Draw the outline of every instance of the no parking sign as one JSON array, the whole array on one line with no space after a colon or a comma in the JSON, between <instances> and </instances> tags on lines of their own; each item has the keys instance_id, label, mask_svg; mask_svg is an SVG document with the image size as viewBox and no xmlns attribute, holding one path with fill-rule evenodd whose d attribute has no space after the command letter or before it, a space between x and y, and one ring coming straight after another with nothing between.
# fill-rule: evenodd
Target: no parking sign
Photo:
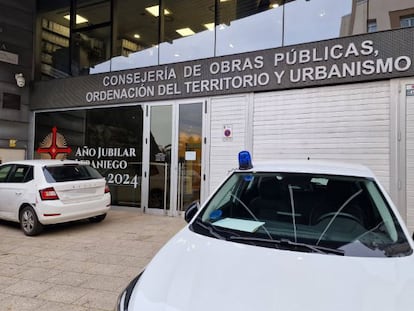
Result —
<instances>
[{"instance_id":1,"label":"no parking sign","mask_svg":"<svg viewBox=\"0 0 414 311\"><path fill-rule=\"evenodd\" d=\"M232 125L224 125L223 128L223 140L226 141L231 141L233 136Z\"/></svg>"}]
</instances>

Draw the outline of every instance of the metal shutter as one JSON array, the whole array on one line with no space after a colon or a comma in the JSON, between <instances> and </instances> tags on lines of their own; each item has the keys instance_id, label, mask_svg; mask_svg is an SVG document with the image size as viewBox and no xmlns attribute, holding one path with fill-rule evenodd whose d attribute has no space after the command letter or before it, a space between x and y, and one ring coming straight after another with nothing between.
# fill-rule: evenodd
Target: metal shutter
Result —
<instances>
[{"instance_id":1,"label":"metal shutter","mask_svg":"<svg viewBox=\"0 0 414 311\"><path fill-rule=\"evenodd\" d=\"M257 94L254 99L253 136L254 160L289 159L326 159L362 163L371 168L378 177L385 188L389 190L390 174L390 94L389 81L380 82L293 90Z\"/></svg>"}]
</instances>

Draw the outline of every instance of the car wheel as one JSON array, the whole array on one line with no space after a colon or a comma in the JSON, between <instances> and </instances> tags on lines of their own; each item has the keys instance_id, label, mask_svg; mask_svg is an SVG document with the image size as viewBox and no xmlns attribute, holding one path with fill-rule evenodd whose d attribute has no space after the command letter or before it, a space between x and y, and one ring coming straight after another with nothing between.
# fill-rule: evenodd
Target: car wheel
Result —
<instances>
[{"instance_id":1,"label":"car wheel","mask_svg":"<svg viewBox=\"0 0 414 311\"><path fill-rule=\"evenodd\" d=\"M42 231L43 227L41 223L40 223L36 214L33 208L29 206L26 206L21 210L20 215L20 225L22 230L25 235L30 236L34 236L38 234Z\"/></svg>"},{"instance_id":2,"label":"car wheel","mask_svg":"<svg viewBox=\"0 0 414 311\"><path fill-rule=\"evenodd\" d=\"M105 219L106 215L106 213L104 214L89 218L89 221L93 223L97 223L103 221Z\"/></svg>"}]
</instances>

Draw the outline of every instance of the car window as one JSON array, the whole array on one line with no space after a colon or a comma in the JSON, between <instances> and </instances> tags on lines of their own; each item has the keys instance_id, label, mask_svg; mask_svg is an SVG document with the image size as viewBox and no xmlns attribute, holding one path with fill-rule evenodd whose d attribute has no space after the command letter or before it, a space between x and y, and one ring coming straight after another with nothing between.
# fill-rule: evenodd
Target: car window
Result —
<instances>
[{"instance_id":1,"label":"car window","mask_svg":"<svg viewBox=\"0 0 414 311\"><path fill-rule=\"evenodd\" d=\"M47 166L43 168L43 170L46 180L51 183L56 182L63 182L81 180L98 179L103 178L101 174L95 169L88 165L68 164L58 166Z\"/></svg>"},{"instance_id":2,"label":"car window","mask_svg":"<svg viewBox=\"0 0 414 311\"><path fill-rule=\"evenodd\" d=\"M33 168L32 166L22 165L16 165L14 170L11 173L9 177L8 182L15 183L24 183L29 181L33 179Z\"/></svg>"},{"instance_id":3,"label":"car window","mask_svg":"<svg viewBox=\"0 0 414 311\"><path fill-rule=\"evenodd\" d=\"M14 165L4 165L0 167L0 182L6 182L8 176L13 166Z\"/></svg>"},{"instance_id":4,"label":"car window","mask_svg":"<svg viewBox=\"0 0 414 311\"><path fill-rule=\"evenodd\" d=\"M191 227L194 231L215 237L253 244L260 246L288 248L293 247L304 250L323 249L351 256L386 257L407 255L413 253L396 217L375 181L371 179L343 176L288 173L236 173L228 179L210 200Z\"/></svg>"}]
</instances>

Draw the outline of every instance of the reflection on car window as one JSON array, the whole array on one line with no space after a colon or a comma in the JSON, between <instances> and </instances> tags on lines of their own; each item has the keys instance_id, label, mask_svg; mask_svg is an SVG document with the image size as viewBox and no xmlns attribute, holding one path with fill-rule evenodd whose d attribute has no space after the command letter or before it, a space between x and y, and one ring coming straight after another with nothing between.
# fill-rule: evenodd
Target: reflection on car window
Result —
<instances>
[{"instance_id":1,"label":"reflection on car window","mask_svg":"<svg viewBox=\"0 0 414 311\"><path fill-rule=\"evenodd\" d=\"M79 180L86 180L90 179L103 178L95 169L87 165L69 164L71 165L51 166L47 166L43 169L45 177L48 182L63 182Z\"/></svg>"},{"instance_id":2,"label":"reflection on car window","mask_svg":"<svg viewBox=\"0 0 414 311\"><path fill-rule=\"evenodd\" d=\"M33 170L32 166L22 165L16 165L15 169L10 176L8 180L8 182L17 183L24 183L29 181L33 179Z\"/></svg>"},{"instance_id":3,"label":"reflection on car window","mask_svg":"<svg viewBox=\"0 0 414 311\"><path fill-rule=\"evenodd\" d=\"M10 171L11 171L12 165L5 165L0 167L0 182L5 182Z\"/></svg>"},{"instance_id":4,"label":"reflection on car window","mask_svg":"<svg viewBox=\"0 0 414 311\"><path fill-rule=\"evenodd\" d=\"M223 185L207 204L192 228L197 232L211 236L212 229L219 231L219 235L233 241L253 243L259 241L260 246L269 246L263 240L273 240L269 247L274 247L276 241L289 241L289 243L278 243L278 247L297 248L301 244L301 249L312 252L312 247L303 247L303 244L339 251L348 256L370 256L378 257L410 255L412 251L396 218L375 182L371 179L342 176L287 173L234 173ZM197 225L201 223L208 225L209 230Z\"/></svg>"}]
</instances>

